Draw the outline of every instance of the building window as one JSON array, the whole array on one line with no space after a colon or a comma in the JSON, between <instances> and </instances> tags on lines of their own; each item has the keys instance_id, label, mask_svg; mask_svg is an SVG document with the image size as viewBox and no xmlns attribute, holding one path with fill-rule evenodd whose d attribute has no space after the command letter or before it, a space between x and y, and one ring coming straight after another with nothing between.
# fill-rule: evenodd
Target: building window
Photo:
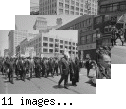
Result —
<instances>
[{"instance_id":1,"label":"building window","mask_svg":"<svg viewBox=\"0 0 126 109\"><path fill-rule=\"evenodd\" d=\"M81 42L82 46L84 44L86 44L86 38L87 37L83 36L81 38Z\"/></svg>"},{"instance_id":2,"label":"building window","mask_svg":"<svg viewBox=\"0 0 126 109\"><path fill-rule=\"evenodd\" d=\"M48 37L43 37L43 41L48 41Z\"/></svg>"},{"instance_id":3,"label":"building window","mask_svg":"<svg viewBox=\"0 0 126 109\"><path fill-rule=\"evenodd\" d=\"M65 14L68 15L69 14L69 10L65 10Z\"/></svg>"},{"instance_id":4,"label":"building window","mask_svg":"<svg viewBox=\"0 0 126 109\"><path fill-rule=\"evenodd\" d=\"M71 6L71 10L74 10L74 6Z\"/></svg>"},{"instance_id":5,"label":"building window","mask_svg":"<svg viewBox=\"0 0 126 109\"><path fill-rule=\"evenodd\" d=\"M55 39L55 42L59 42L59 39Z\"/></svg>"},{"instance_id":6,"label":"building window","mask_svg":"<svg viewBox=\"0 0 126 109\"><path fill-rule=\"evenodd\" d=\"M80 15L83 15L83 13L80 13Z\"/></svg>"},{"instance_id":7,"label":"building window","mask_svg":"<svg viewBox=\"0 0 126 109\"><path fill-rule=\"evenodd\" d=\"M112 12L113 11L112 6L112 4L108 5L107 4L106 11L108 12Z\"/></svg>"},{"instance_id":8,"label":"building window","mask_svg":"<svg viewBox=\"0 0 126 109\"><path fill-rule=\"evenodd\" d=\"M48 47L48 43L43 43L44 48L45 47Z\"/></svg>"},{"instance_id":9,"label":"building window","mask_svg":"<svg viewBox=\"0 0 126 109\"><path fill-rule=\"evenodd\" d=\"M80 8L76 7L76 11L79 11L79 9Z\"/></svg>"},{"instance_id":10,"label":"building window","mask_svg":"<svg viewBox=\"0 0 126 109\"><path fill-rule=\"evenodd\" d=\"M55 47L59 47L59 44L57 43L55 43Z\"/></svg>"},{"instance_id":11,"label":"building window","mask_svg":"<svg viewBox=\"0 0 126 109\"><path fill-rule=\"evenodd\" d=\"M49 47L53 47L53 44L49 44Z\"/></svg>"},{"instance_id":12,"label":"building window","mask_svg":"<svg viewBox=\"0 0 126 109\"><path fill-rule=\"evenodd\" d=\"M71 42L69 42L69 45L71 45Z\"/></svg>"},{"instance_id":13,"label":"building window","mask_svg":"<svg viewBox=\"0 0 126 109\"><path fill-rule=\"evenodd\" d=\"M60 43L63 44L63 40L60 40Z\"/></svg>"},{"instance_id":14,"label":"building window","mask_svg":"<svg viewBox=\"0 0 126 109\"><path fill-rule=\"evenodd\" d=\"M63 52L63 50L60 50L61 55Z\"/></svg>"},{"instance_id":15,"label":"building window","mask_svg":"<svg viewBox=\"0 0 126 109\"><path fill-rule=\"evenodd\" d=\"M49 38L49 41L52 42L53 42L53 38Z\"/></svg>"},{"instance_id":16,"label":"building window","mask_svg":"<svg viewBox=\"0 0 126 109\"><path fill-rule=\"evenodd\" d=\"M83 7L83 4L81 4L81 7Z\"/></svg>"},{"instance_id":17,"label":"building window","mask_svg":"<svg viewBox=\"0 0 126 109\"><path fill-rule=\"evenodd\" d=\"M81 12L83 12L83 9L80 9Z\"/></svg>"},{"instance_id":18,"label":"building window","mask_svg":"<svg viewBox=\"0 0 126 109\"><path fill-rule=\"evenodd\" d=\"M43 52L48 52L48 49L44 48L43 47Z\"/></svg>"},{"instance_id":19,"label":"building window","mask_svg":"<svg viewBox=\"0 0 126 109\"><path fill-rule=\"evenodd\" d=\"M69 46L65 46L66 50L68 47Z\"/></svg>"},{"instance_id":20,"label":"building window","mask_svg":"<svg viewBox=\"0 0 126 109\"><path fill-rule=\"evenodd\" d=\"M75 46L75 45L74 41L72 44Z\"/></svg>"},{"instance_id":21,"label":"building window","mask_svg":"<svg viewBox=\"0 0 126 109\"><path fill-rule=\"evenodd\" d=\"M76 2L76 6L79 6L79 4L80 3Z\"/></svg>"},{"instance_id":22,"label":"building window","mask_svg":"<svg viewBox=\"0 0 126 109\"><path fill-rule=\"evenodd\" d=\"M96 33L94 33L93 36L93 42L96 42Z\"/></svg>"},{"instance_id":23,"label":"building window","mask_svg":"<svg viewBox=\"0 0 126 109\"><path fill-rule=\"evenodd\" d=\"M113 11L117 11L118 9L118 4L113 4Z\"/></svg>"},{"instance_id":24,"label":"building window","mask_svg":"<svg viewBox=\"0 0 126 109\"><path fill-rule=\"evenodd\" d=\"M63 14L63 9L59 9L59 14Z\"/></svg>"},{"instance_id":25,"label":"building window","mask_svg":"<svg viewBox=\"0 0 126 109\"><path fill-rule=\"evenodd\" d=\"M65 0L66 3L69 3L69 0Z\"/></svg>"},{"instance_id":26,"label":"building window","mask_svg":"<svg viewBox=\"0 0 126 109\"><path fill-rule=\"evenodd\" d=\"M92 41L92 35L87 35L87 43L91 43Z\"/></svg>"},{"instance_id":27,"label":"building window","mask_svg":"<svg viewBox=\"0 0 126 109\"><path fill-rule=\"evenodd\" d=\"M63 3L60 3L59 1L59 7L62 8L63 8Z\"/></svg>"},{"instance_id":28,"label":"building window","mask_svg":"<svg viewBox=\"0 0 126 109\"><path fill-rule=\"evenodd\" d=\"M59 49L57 48L55 48L55 52L59 52Z\"/></svg>"},{"instance_id":29,"label":"building window","mask_svg":"<svg viewBox=\"0 0 126 109\"><path fill-rule=\"evenodd\" d=\"M106 6L101 6L100 8L100 12L103 13L107 12L106 11Z\"/></svg>"},{"instance_id":30,"label":"building window","mask_svg":"<svg viewBox=\"0 0 126 109\"><path fill-rule=\"evenodd\" d=\"M61 50L63 47L63 45L60 45Z\"/></svg>"},{"instance_id":31,"label":"building window","mask_svg":"<svg viewBox=\"0 0 126 109\"><path fill-rule=\"evenodd\" d=\"M124 2L120 3L120 4L119 8L120 6L120 11L122 11L126 10L126 2Z\"/></svg>"},{"instance_id":32,"label":"building window","mask_svg":"<svg viewBox=\"0 0 126 109\"><path fill-rule=\"evenodd\" d=\"M74 5L75 3L75 1L73 0L71 0L71 4Z\"/></svg>"},{"instance_id":33,"label":"building window","mask_svg":"<svg viewBox=\"0 0 126 109\"><path fill-rule=\"evenodd\" d=\"M69 5L65 4L65 8L68 9L69 9Z\"/></svg>"},{"instance_id":34,"label":"building window","mask_svg":"<svg viewBox=\"0 0 126 109\"><path fill-rule=\"evenodd\" d=\"M72 15L74 15L74 12L72 11L69 13Z\"/></svg>"},{"instance_id":35,"label":"building window","mask_svg":"<svg viewBox=\"0 0 126 109\"><path fill-rule=\"evenodd\" d=\"M68 44L68 41L65 41L65 44Z\"/></svg>"},{"instance_id":36,"label":"building window","mask_svg":"<svg viewBox=\"0 0 126 109\"><path fill-rule=\"evenodd\" d=\"M53 49L49 49L49 53L53 53Z\"/></svg>"},{"instance_id":37,"label":"building window","mask_svg":"<svg viewBox=\"0 0 126 109\"><path fill-rule=\"evenodd\" d=\"M76 15L79 15L79 12L76 12Z\"/></svg>"}]
</instances>

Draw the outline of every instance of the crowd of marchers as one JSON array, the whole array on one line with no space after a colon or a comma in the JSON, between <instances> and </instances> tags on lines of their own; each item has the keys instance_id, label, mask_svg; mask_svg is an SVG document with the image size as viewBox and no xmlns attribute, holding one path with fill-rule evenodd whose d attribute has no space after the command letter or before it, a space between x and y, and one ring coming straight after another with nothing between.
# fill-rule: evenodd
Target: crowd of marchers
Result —
<instances>
[{"instance_id":1,"label":"crowd of marchers","mask_svg":"<svg viewBox=\"0 0 126 109\"><path fill-rule=\"evenodd\" d=\"M4 75L6 79L9 79L9 82L13 84L14 84L14 77L19 80L23 80L25 82L26 79L30 80L34 77L39 78L45 77L46 78L50 76L52 76L52 77L60 75L61 77L58 83L58 87L60 87L61 84L64 79L64 88L67 88L68 82L68 77L70 77L70 80L73 86L77 86L77 82L79 82L79 73L81 68L86 68L87 70L87 76L89 76L89 71L95 66L96 62L88 59L85 61L83 61L77 58L78 57L72 58L68 58L70 57L64 54L64 57L60 58L54 57L49 58L45 57L41 58L42 57L36 57L32 58L28 57L11 57L1 58L0 61L0 72ZM95 81L94 84L96 84Z\"/></svg>"}]
</instances>

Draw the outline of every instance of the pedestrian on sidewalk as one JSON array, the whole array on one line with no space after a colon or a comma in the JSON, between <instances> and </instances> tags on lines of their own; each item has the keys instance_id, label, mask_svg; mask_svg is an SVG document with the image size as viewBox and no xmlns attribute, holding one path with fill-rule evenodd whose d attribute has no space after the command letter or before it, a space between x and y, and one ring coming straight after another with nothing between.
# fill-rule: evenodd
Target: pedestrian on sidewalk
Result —
<instances>
[{"instance_id":1,"label":"pedestrian on sidewalk","mask_svg":"<svg viewBox=\"0 0 126 109\"><path fill-rule=\"evenodd\" d=\"M85 65L85 66L87 70L87 78L89 75L90 70L91 68L91 61L90 57L88 58L87 59Z\"/></svg>"}]
</instances>

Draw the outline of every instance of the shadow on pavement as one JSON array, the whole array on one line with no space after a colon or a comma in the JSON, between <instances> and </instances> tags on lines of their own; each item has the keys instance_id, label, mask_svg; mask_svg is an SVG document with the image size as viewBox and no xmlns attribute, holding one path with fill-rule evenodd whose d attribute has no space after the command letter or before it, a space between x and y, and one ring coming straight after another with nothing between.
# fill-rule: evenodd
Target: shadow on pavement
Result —
<instances>
[{"instance_id":1,"label":"shadow on pavement","mask_svg":"<svg viewBox=\"0 0 126 109\"><path fill-rule=\"evenodd\" d=\"M84 82L90 84L92 86L96 87L96 84L92 83L91 79L90 79L86 82Z\"/></svg>"},{"instance_id":2,"label":"shadow on pavement","mask_svg":"<svg viewBox=\"0 0 126 109\"><path fill-rule=\"evenodd\" d=\"M56 89L61 89L65 87L61 85L60 86L56 85L52 87Z\"/></svg>"}]
</instances>

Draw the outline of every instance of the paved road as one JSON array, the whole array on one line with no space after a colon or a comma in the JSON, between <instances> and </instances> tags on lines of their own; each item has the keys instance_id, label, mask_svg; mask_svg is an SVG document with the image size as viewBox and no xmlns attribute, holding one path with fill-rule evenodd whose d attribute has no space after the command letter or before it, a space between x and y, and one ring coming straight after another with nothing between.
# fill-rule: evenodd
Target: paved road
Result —
<instances>
[{"instance_id":1,"label":"paved road","mask_svg":"<svg viewBox=\"0 0 126 109\"><path fill-rule=\"evenodd\" d=\"M118 39L118 45L113 47L111 51L111 58L112 64L126 64L126 44L123 46L121 46L121 43Z\"/></svg>"},{"instance_id":2,"label":"paved road","mask_svg":"<svg viewBox=\"0 0 126 109\"><path fill-rule=\"evenodd\" d=\"M72 86L70 81L68 81L68 88L70 89L64 89L63 86L63 82L61 83L62 87L60 88L58 88L57 84L60 78L60 74L59 76L50 77L46 78L42 77L41 79L37 78L33 78L29 81L30 80L26 80L25 82L21 80L16 80L16 78L14 78L14 84L9 83L8 80L4 80L6 79L2 76L4 75L0 75L0 93L15 94L96 94L96 87L89 82L89 78L86 75L86 69L82 68L84 69L81 69L80 74L80 80L78 84L77 82L77 86ZM93 72L94 71L90 72L90 75L94 74L93 73Z\"/></svg>"}]
</instances>

